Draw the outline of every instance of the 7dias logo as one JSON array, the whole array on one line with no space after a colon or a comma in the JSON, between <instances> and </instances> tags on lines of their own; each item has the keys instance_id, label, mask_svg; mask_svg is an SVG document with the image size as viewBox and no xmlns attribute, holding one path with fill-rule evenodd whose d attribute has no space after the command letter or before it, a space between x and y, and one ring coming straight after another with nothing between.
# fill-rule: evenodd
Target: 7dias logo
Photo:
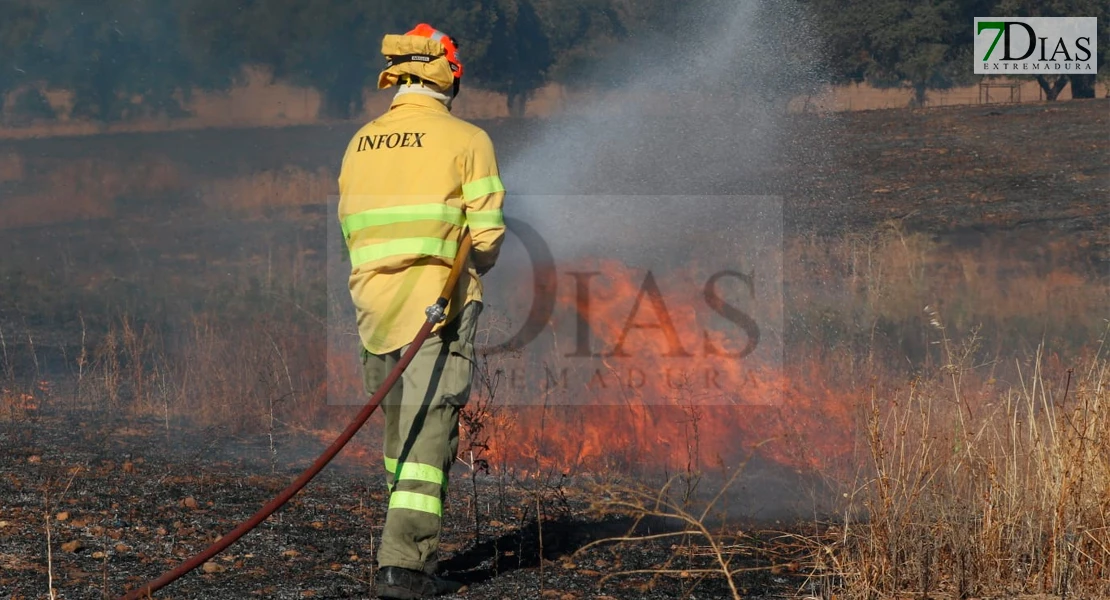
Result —
<instances>
[{"instance_id":1,"label":"7dias logo","mask_svg":"<svg viewBox=\"0 0 1110 600\"><path fill-rule=\"evenodd\" d=\"M978 17L974 19L975 33L974 51L975 55L974 74L1095 74L1097 70L1097 19L1093 17L1055 17L1015 18Z\"/></svg>"}]
</instances>

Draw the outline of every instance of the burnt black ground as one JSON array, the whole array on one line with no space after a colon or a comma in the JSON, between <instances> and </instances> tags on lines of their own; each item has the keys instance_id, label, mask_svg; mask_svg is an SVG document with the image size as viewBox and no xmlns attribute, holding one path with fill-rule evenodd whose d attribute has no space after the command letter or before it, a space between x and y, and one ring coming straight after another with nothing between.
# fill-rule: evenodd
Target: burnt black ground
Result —
<instances>
[{"instance_id":1,"label":"burnt black ground","mask_svg":"<svg viewBox=\"0 0 1110 600\"><path fill-rule=\"evenodd\" d=\"M529 180L515 180L512 171L503 175L513 194L724 194L767 193L781 195L788 208L785 226L788 234L835 233L868 229L887 219L902 219L910 228L938 233L1035 230L1041 233L1082 233L1105 230L1110 221L1104 200L1110 191L1110 98L1079 101L957 106L908 110L872 110L825 115L805 114L784 116L776 137L775 160L749 166L726 153L706 148L715 163L703 166L728 175L710 178L675 177L674 169L685 165L669 151L639 153L635 163L608 164L599 157L601 176L588 184L569 179L557 187L536 188ZM184 172L182 195L121 198L121 215L183 210L195 196L190 188L208 180L288 167L336 172L345 145L362 123L243 129L224 129L13 140L0 140L0 152L21 156L26 176L20 181L0 182L0 193L18 195L40 189L56 169L74 160L95 159L106 165L131 165L157 159L176 166ZM561 121L508 119L476 122L488 130L506 168L549 130L558 130ZM655 117L645 120L645 138L682 140L682 119ZM1097 235L1096 246L1104 250L1108 242ZM626 161L627 153L613 158Z\"/></svg>"},{"instance_id":2,"label":"burnt black ground","mask_svg":"<svg viewBox=\"0 0 1110 600\"><path fill-rule=\"evenodd\" d=\"M505 172L512 194L773 194L782 197L787 240L872 232L890 222L970 251L1003 252L1028 263L1067 268L1103 283L1110 277L1110 169L1110 98L1081 101L794 115L783 119L774 159L752 166L708 147L698 155L719 178L675 177L684 165L664 152L643 152L643 161L626 164L624 155L597 164L598 177L586 183L569 180L560 188L538 188ZM61 211L47 225L0 229L0 323L16 361L28 354L26 339L32 336L41 350L63 347L74 354L82 314L91 327L98 316L127 313L166 331L207 302L222 301L224 290L242 291L264 264L287 265L304 256L307 271L316 271L328 251L330 214L324 198L258 215L239 215L206 208L200 200L207 182L296 168L336 174L341 151L359 123L274 128L224 129L0 141L0 155L19 156L24 176L0 182L0 208L7 199L59 193L54 175L75 163L94 165L94 174L110 182L136 172L136 165L170 165L179 176L168 189L154 193L124 191L110 202L113 217L74 220ZM487 128L507 169L559 121L501 120L478 123ZM655 118L645 121L645 138L681 139L681 120ZM505 213L520 218L522 208L509 197ZM727 219L699 224L729 232ZM677 246L689 245L680 234L662 241Z\"/></svg>"},{"instance_id":3,"label":"burnt black ground","mask_svg":"<svg viewBox=\"0 0 1110 600\"><path fill-rule=\"evenodd\" d=\"M0 599L42 598L48 589L46 515L51 515L51 561L55 587L64 599L103 598L153 578L209 544L281 490L311 459L284 460L323 441L287 435L276 440L277 458L272 460L266 438L217 439L211 431L177 426L169 433L179 443L165 444L164 424L154 419L111 423L94 414L58 414L0 423L0 556ZM623 570L660 568L676 553L676 538L575 551L592 541L629 534L632 522L621 516L601 516L589 509L590 475L553 480L541 487L536 480L480 475L475 485L465 471L456 471L445 522L443 570L470 585L458 598L730 598L721 578L661 577L650 587L648 574L617 577L601 585L602 576ZM194 571L156 595L162 598L367 598L371 592L373 544L383 522L385 498L380 468L348 458L326 470L284 508L217 558L215 572ZM748 598L792 597L804 577L762 570L736 577ZM764 542L757 536L742 538L747 549L735 559L735 566L766 568L790 562L793 549ZM713 568L708 556L679 556L667 569ZM674 522L656 520L637 529L637 535L677 530ZM474 533L474 506L483 525L480 540ZM537 499L546 516L540 530L535 519ZM693 552L705 544L679 544ZM189 450L167 451L168 445ZM76 550L62 544L81 543Z\"/></svg>"},{"instance_id":4,"label":"burnt black ground","mask_svg":"<svg viewBox=\"0 0 1110 600\"><path fill-rule=\"evenodd\" d=\"M675 187L667 169L627 169L591 193L770 193L782 195L787 209L786 235L802 237L867 232L892 219L911 230L974 246L993 242L1031 260L1055 243L1074 250L1076 271L1104 281L1110 272L1110 213L1105 202L1110 192L1110 99L1085 101L797 116L781 132L785 156L754 175L738 167L735 176L704 180L694 187ZM74 357L81 330L80 315L138 313L152 324L225 299L212 290L237 291L267 251L323 250L326 212L314 204L278 212L263 219L211 213L196 198L204 181L291 167L333 169L357 124L117 135L0 142L0 152L20 155L27 177L0 183L0 200L50 191L51 174L71 161L95 159L121 173L148 159L174 164L182 173L180 189L156 195L112 198L116 218L65 221L1 232L0 321L16 370L36 374L47 348L62 348ZM225 432L174 424L168 440L158 422L114 423L99 415L58 415L0 425L0 598L41 598L47 590L45 516L65 509L72 515L53 529L54 575L64 598L97 598L156 576L251 513L297 474L323 442L314 438L281 437L273 464L265 437L236 439ZM553 520L544 527L546 561L541 579L529 484L481 476L475 493L465 485L453 487L445 545L473 580L469 598L595 598L675 598L692 587L692 580L665 579L648 592L635 587L644 577L619 578L599 588L598 581L608 571L659 566L673 553L668 543L638 545L621 551L592 550L568 567L559 555L621 526L601 527L587 509L587 477L564 482L566 505L549 489L544 496ZM225 572L189 575L160 598L364 597L369 593L371 538L383 517L384 489L377 465L329 469L284 511L230 550ZM534 140L542 122L485 122L507 165ZM744 581L755 597L792 592L803 578L759 572ZM472 552L474 508L486 519L478 548L497 540L496 564L489 553ZM723 597L720 579L697 585L694 598ZM765 567L780 549L755 545L752 564ZM534 190L519 181L514 193L582 193L581 189ZM85 546L76 553L61 551L61 544L79 539ZM664 135L674 126L662 118L649 124ZM196 509L181 503L192 496Z\"/></svg>"}]
</instances>

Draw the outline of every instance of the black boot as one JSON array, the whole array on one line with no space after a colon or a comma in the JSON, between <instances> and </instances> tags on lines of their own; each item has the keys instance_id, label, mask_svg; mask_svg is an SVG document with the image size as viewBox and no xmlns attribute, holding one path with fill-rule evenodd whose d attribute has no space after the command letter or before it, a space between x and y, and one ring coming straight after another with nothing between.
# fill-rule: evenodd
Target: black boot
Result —
<instances>
[{"instance_id":1,"label":"black boot","mask_svg":"<svg viewBox=\"0 0 1110 600\"><path fill-rule=\"evenodd\" d=\"M376 577L376 590L378 598L385 600L417 600L458 592L465 588L463 584L446 580L420 571L391 566L386 566L379 570Z\"/></svg>"}]
</instances>

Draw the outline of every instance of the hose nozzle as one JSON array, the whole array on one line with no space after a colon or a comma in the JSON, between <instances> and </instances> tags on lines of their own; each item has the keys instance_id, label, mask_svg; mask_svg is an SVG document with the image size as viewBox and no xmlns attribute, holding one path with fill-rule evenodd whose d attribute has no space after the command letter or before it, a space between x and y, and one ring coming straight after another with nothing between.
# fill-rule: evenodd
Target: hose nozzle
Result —
<instances>
[{"instance_id":1,"label":"hose nozzle","mask_svg":"<svg viewBox=\"0 0 1110 600\"><path fill-rule=\"evenodd\" d=\"M425 311L427 322L434 323L442 322L445 318L445 304L443 297L434 304L427 307Z\"/></svg>"}]
</instances>

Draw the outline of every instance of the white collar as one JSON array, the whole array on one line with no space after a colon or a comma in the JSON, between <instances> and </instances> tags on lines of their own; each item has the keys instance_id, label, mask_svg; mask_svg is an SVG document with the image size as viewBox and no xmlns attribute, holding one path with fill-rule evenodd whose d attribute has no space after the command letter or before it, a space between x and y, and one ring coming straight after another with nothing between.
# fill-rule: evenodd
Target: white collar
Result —
<instances>
[{"instance_id":1,"label":"white collar","mask_svg":"<svg viewBox=\"0 0 1110 600\"><path fill-rule=\"evenodd\" d=\"M424 95L432 97L438 100L442 103L450 110L453 98L448 95L426 86L418 84L400 84L398 88L395 98L402 95L411 93Z\"/></svg>"}]
</instances>

